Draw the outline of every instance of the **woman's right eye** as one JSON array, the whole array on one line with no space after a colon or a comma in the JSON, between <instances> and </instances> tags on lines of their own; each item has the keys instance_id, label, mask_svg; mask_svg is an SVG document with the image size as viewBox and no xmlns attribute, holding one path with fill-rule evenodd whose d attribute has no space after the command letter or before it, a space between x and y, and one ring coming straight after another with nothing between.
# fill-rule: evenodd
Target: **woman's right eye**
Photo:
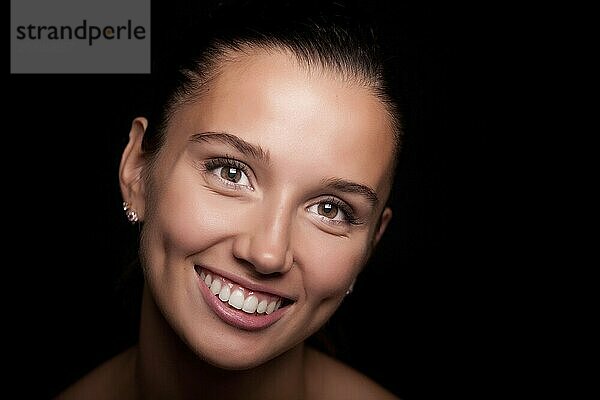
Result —
<instances>
[{"instance_id":1,"label":"woman's right eye","mask_svg":"<svg viewBox=\"0 0 600 400\"><path fill-rule=\"evenodd\" d=\"M224 179L233 183L238 184L245 186L249 186L250 184L249 180L246 174L240 169L235 167L223 166L224 167L219 167L212 171L217 175Z\"/></svg>"},{"instance_id":2,"label":"woman's right eye","mask_svg":"<svg viewBox=\"0 0 600 400\"><path fill-rule=\"evenodd\" d=\"M225 184L236 189L241 188L246 188L253 189L247 172L249 168L236 160L230 159L212 159L205 162L205 167L208 172L214 175Z\"/></svg>"}]
</instances>

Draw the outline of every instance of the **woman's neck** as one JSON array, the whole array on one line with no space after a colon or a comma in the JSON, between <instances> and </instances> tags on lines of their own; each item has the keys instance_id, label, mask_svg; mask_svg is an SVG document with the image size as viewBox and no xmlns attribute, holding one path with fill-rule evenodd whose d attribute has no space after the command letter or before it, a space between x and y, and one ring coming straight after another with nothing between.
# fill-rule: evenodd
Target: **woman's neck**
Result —
<instances>
[{"instance_id":1,"label":"woman's neck","mask_svg":"<svg viewBox=\"0 0 600 400\"><path fill-rule=\"evenodd\" d=\"M305 385L304 366L304 345L299 345L278 357L258 367L249 370L237 371L224 370L213 366L198 358L180 339L165 320L150 295L146 287L143 296L138 350L135 375L138 397L146 399L183 399L194 398L227 400L232 399L245 399L245 400L274 398L297 399L304 398Z\"/></svg>"}]
</instances>

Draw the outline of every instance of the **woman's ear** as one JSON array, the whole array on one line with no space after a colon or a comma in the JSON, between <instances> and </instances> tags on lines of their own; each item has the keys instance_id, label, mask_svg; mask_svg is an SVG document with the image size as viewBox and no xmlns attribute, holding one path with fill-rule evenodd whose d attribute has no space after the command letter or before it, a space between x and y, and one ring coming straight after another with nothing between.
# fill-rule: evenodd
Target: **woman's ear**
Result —
<instances>
[{"instance_id":1,"label":"woman's ear","mask_svg":"<svg viewBox=\"0 0 600 400\"><path fill-rule=\"evenodd\" d=\"M392 211L390 207L386 207L382 213L377 225L373 238L372 245L373 250L379 242L388 225L388 224L392 217Z\"/></svg>"},{"instance_id":2,"label":"woman's ear","mask_svg":"<svg viewBox=\"0 0 600 400\"><path fill-rule=\"evenodd\" d=\"M145 183L142 175L147 162L142 149L142 141L148 125L147 118L139 117L133 120L129 136L129 141L122 154L119 171L119 176L120 186L123 198L137 214L140 221L143 221L145 206Z\"/></svg>"}]
</instances>

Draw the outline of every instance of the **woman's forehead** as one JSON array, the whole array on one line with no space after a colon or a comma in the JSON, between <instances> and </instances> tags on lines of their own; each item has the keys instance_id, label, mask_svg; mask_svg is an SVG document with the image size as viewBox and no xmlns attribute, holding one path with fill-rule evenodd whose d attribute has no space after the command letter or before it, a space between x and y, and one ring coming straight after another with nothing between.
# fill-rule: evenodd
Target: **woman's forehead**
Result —
<instances>
[{"instance_id":1,"label":"woman's forehead","mask_svg":"<svg viewBox=\"0 0 600 400\"><path fill-rule=\"evenodd\" d=\"M271 154L272 158L285 160L290 167L303 165L307 168L342 166L347 173L357 175L378 184L382 170L388 171L393 162L394 138L390 117L384 104L367 88L356 82L345 80L333 73L316 70L308 70L287 54L279 53L262 53L257 55L248 56L231 63L226 63L199 100L182 108L175 116L170 131L175 131L179 140L185 140L188 136L196 133L217 131L235 135L246 141L259 145Z\"/></svg>"}]
</instances>

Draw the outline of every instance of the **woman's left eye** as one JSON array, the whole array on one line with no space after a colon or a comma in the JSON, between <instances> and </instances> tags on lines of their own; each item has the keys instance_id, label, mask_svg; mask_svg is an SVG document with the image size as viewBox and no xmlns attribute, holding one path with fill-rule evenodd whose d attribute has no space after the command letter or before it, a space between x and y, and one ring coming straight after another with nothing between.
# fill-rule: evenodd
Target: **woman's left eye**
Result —
<instances>
[{"instance_id":1,"label":"woman's left eye","mask_svg":"<svg viewBox=\"0 0 600 400\"><path fill-rule=\"evenodd\" d=\"M324 217L329 220L334 221L344 222L349 220L349 216L342 210L340 206L330 201L322 201L320 202L308 207L308 211L318 215Z\"/></svg>"}]
</instances>

